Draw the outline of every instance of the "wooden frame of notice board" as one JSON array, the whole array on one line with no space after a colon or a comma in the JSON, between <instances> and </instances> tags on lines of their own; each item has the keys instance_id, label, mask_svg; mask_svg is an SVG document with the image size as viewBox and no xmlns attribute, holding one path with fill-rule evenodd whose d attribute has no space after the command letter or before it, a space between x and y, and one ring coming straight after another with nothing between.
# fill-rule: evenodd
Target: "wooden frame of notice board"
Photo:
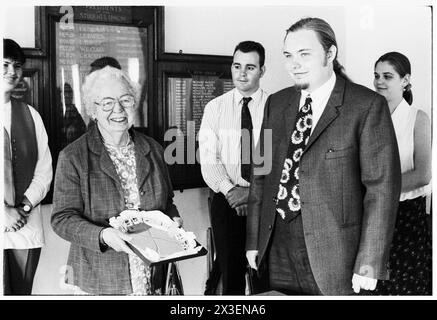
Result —
<instances>
[{"instance_id":1,"label":"wooden frame of notice board","mask_svg":"<svg viewBox=\"0 0 437 320\"><path fill-rule=\"evenodd\" d=\"M226 57L221 63L170 61L160 63L158 67L158 107L160 111L158 115L160 141L166 149L166 153L168 165L174 189L181 190L188 188L206 187L201 174L197 153L198 149L197 135L199 130L205 105L214 98L233 88L230 70L231 58Z\"/></svg>"},{"instance_id":2,"label":"wooden frame of notice board","mask_svg":"<svg viewBox=\"0 0 437 320\"><path fill-rule=\"evenodd\" d=\"M157 140L165 147L166 151L173 150L174 141L164 141L164 137L176 136L168 129L181 129L170 120L177 110L176 104L182 100L180 95L185 96L185 119L186 123L181 130L183 135L184 155L178 159L183 159L183 163L169 163L168 165L174 189L181 190L191 188L205 187L206 185L202 177L197 157L193 155L193 150L197 153L198 145L197 141L193 141L192 135L188 136L187 132L192 131L196 136L203 112L203 108L209 100L223 93L223 85L219 82L226 82L225 90L230 89L232 82L231 72L232 56L209 55L178 53L170 53L165 51L165 23L164 18L165 8L160 8L157 12L158 35L157 40L157 99L158 107L153 119ZM218 85L214 93L203 95L198 87L194 90L193 85L194 81L206 83L211 87L211 81ZM185 94L180 91L179 100L175 96L170 94L174 85L169 84L172 79L179 82L181 91L185 81ZM194 91L202 96L200 101L196 101ZM211 91L205 86L204 91ZM194 120L191 125L187 123ZM185 80L191 83L191 87ZM184 108L180 104L179 109Z\"/></svg>"}]
</instances>

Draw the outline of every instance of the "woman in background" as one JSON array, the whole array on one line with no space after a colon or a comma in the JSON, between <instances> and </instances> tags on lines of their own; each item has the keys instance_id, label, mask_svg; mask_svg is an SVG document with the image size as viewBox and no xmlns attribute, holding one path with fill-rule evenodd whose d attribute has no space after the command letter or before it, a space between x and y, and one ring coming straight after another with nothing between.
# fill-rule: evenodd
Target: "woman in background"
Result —
<instances>
[{"instance_id":1,"label":"woman in background","mask_svg":"<svg viewBox=\"0 0 437 320\"><path fill-rule=\"evenodd\" d=\"M56 171L51 225L57 234L71 243L68 262L73 272L70 281L80 289L75 292L99 295L126 295L130 294L143 295L156 294L152 280L151 268L147 267L141 259L134 254L124 241L129 241L129 235L109 226L109 218L116 216L125 209L160 210L181 224L178 211L173 203L173 191L162 148L156 141L132 129L132 122L139 95L137 85L131 81L126 73L110 65L89 74L86 78L83 87L83 97L87 113L95 122L84 135L70 144L60 153Z\"/></svg>"},{"instance_id":2,"label":"woman in background","mask_svg":"<svg viewBox=\"0 0 437 320\"><path fill-rule=\"evenodd\" d=\"M396 134L400 154L402 177L402 188L398 212L390 255L389 265L390 271L390 280L384 281L379 281L375 293L385 295L430 295L432 287L431 275L432 265L431 241L426 218L426 195L430 194L431 166L431 136L430 121L425 112L412 105L413 99L410 80L411 68L408 58L399 52L390 52L383 55L376 61L374 69L374 85L377 92L384 96L387 100Z\"/></svg>"}]
</instances>

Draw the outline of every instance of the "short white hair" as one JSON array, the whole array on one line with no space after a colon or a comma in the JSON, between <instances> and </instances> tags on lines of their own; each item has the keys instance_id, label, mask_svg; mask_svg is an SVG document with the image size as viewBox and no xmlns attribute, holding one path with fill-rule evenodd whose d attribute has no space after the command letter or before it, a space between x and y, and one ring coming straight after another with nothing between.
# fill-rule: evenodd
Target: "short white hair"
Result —
<instances>
[{"instance_id":1,"label":"short white hair","mask_svg":"<svg viewBox=\"0 0 437 320\"><path fill-rule=\"evenodd\" d=\"M128 87L129 93L133 95L135 99L135 108L138 106L140 99L141 92L139 84L135 82L130 79L127 73L121 70L110 66L103 67L104 68L94 71L85 77L85 80L82 87L82 99L87 115L91 117L95 114L96 109L95 100L96 91L95 89L97 82L101 81L101 80L110 78L120 80L125 82Z\"/></svg>"}]
</instances>

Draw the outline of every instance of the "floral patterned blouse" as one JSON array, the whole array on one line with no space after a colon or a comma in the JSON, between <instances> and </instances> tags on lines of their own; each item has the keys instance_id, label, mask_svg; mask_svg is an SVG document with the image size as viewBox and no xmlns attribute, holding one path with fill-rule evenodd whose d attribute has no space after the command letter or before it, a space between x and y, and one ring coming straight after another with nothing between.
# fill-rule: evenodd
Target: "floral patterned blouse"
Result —
<instances>
[{"instance_id":1,"label":"floral patterned blouse","mask_svg":"<svg viewBox=\"0 0 437 320\"><path fill-rule=\"evenodd\" d=\"M104 143L106 149L115 167L117 173L120 179L124 195L124 199L126 209L135 209L139 208L140 202L136 172L136 165L134 144L130 138L126 146L119 148ZM133 291L132 295L148 295L152 294L151 289L151 268L149 267L137 256L129 255L129 266L131 282Z\"/></svg>"}]
</instances>

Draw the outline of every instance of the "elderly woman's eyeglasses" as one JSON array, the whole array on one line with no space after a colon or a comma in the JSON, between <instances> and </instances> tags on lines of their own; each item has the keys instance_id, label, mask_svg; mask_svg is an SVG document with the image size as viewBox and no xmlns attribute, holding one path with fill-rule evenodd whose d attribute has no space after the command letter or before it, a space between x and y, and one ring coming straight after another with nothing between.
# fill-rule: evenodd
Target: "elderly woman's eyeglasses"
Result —
<instances>
[{"instance_id":1,"label":"elderly woman's eyeglasses","mask_svg":"<svg viewBox=\"0 0 437 320\"><path fill-rule=\"evenodd\" d=\"M133 96L131 95L124 95L117 99L111 98L104 98L100 103L94 102L97 105L101 106L103 111L112 111L115 106L116 102L125 109L131 109L133 108L135 104L135 100Z\"/></svg>"}]
</instances>

